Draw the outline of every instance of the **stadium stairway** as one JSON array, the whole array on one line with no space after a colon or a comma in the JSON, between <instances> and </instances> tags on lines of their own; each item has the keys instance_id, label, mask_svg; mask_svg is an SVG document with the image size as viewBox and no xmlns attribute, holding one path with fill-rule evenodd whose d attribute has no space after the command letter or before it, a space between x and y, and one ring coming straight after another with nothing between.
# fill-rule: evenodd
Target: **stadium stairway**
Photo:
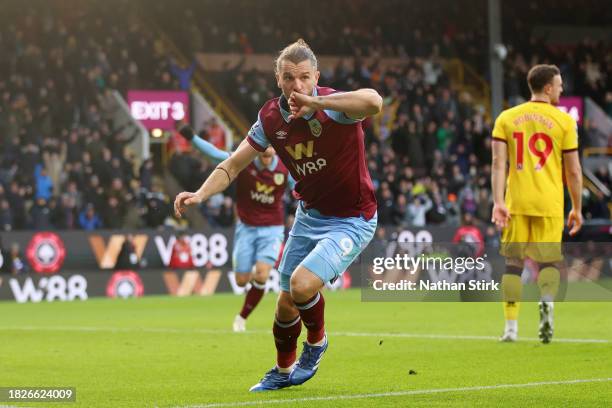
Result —
<instances>
[{"instance_id":1,"label":"stadium stairway","mask_svg":"<svg viewBox=\"0 0 612 408\"><path fill-rule=\"evenodd\" d=\"M237 109L233 108L229 102L223 99L213 85L207 81L198 69L195 69L192 81L191 91L200 94L208 103L213 108L215 112L230 128L235 137L241 138L248 132L249 126L245 118L241 115ZM141 15L141 22L151 30L160 39L162 48L169 58L173 58L180 64L184 66L190 65L191 61L179 48L154 20ZM172 174L168 168L165 168L162 175L163 190L172 198L184 190L178 181ZM202 229L207 227L208 223L197 207L189 207L184 215L192 229Z\"/></svg>"},{"instance_id":2,"label":"stadium stairway","mask_svg":"<svg viewBox=\"0 0 612 408\"><path fill-rule=\"evenodd\" d=\"M612 221L612 193L593 172L602 165L607 167L609 171L612 171L612 148L608 147L588 147L583 150L583 157L582 161L583 169L583 181L584 187L594 194L600 193L607 201Z\"/></svg>"},{"instance_id":3,"label":"stadium stairway","mask_svg":"<svg viewBox=\"0 0 612 408\"><path fill-rule=\"evenodd\" d=\"M215 112L230 128L235 139L241 140L248 132L250 125L240 112L226 99L222 97L222 93L218 91L214 85L207 80L202 73L201 69L195 69L192 80L191 91L199 94L205 99ZM142 22L160 39L163 49L168 56L174 58L180 65L187 66L191 64L192 59L188 58L174 42L153 19L142 17ZM199 68L201 68L199 61L196 61Z\"/></svg>"},{"instance_id":4,"label":"stadium stairway","mask_svg":"<svg viewBox=\"0 0 612 408\"><path fill-rule=\"evenodd\" d=\"M447 73L451 82L451 87L458 94L467 93L472 96L474 106L482 106L485 110L486 118L491 120L491 102L490 95L491 91L488 82L478 74L476 70L468 64L457 58L453 58L444 61L444 69Z\"/></svg>"}]
</instances>

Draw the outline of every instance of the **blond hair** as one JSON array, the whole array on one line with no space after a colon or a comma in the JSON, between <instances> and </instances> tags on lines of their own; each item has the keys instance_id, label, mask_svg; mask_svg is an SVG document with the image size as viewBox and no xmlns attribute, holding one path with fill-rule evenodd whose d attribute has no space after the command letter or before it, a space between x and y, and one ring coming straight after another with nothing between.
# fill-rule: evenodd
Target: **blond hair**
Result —
<instances>
[{"instance_id":1,"label":"blond hair","mask_svg":"<svg viewBox=\"0 0 612 408\"><path fill-rule=\"evenodd\" d=\"M301 38L281 50L275 61L275 71L277 74L280 70L280 64L282 60L286 60L295 64L297 64L306 60L309 60L314 69L317 70L317 59L314 53L308 44Z\"/></svg>"}]
</instances>

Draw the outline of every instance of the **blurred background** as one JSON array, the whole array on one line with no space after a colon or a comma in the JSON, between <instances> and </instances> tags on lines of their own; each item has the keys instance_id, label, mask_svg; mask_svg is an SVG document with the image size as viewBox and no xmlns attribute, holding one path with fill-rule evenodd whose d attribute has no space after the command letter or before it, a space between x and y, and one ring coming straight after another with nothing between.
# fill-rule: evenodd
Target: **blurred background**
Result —
<instances>
[{"instance_id":1,"label":"blurred background","mask_svg":"<svg viewBox=\"0 0 612 408\"><path fill-rule=\"evenodd\" d=\"M612 120L612 8L606 0L470 1L341 0L333 1L211 1L77 0L23 1L0 0L0 227L5 233L4 254L12 252L5 234L17 231L134 230L176 230L223 231L234 224L233 189L213 198L178 221L171 212L173 198L179 191L197 189L214 167L175 132L187 122L204 138L227 151L244 138L263 102L280 94L273 73L273 61L278 51L297 38L304 38L319 57L320 85L343 90L372 87L384 96L383 112L364 122L368 165L376 188L381 239L404 230L446 229L450 238L460 226L476 226L488 244L500 239L490 224L491 201L491 126L498 112L529 99L525 73L536 63L555 63L561 68L565 90L559 107L572 115L579 124L580 149L584 173L583 207L586 226L578 240L610 241ZM292 224L295 202L287 192L287 227Z\"/></svg>"}]
</instances>

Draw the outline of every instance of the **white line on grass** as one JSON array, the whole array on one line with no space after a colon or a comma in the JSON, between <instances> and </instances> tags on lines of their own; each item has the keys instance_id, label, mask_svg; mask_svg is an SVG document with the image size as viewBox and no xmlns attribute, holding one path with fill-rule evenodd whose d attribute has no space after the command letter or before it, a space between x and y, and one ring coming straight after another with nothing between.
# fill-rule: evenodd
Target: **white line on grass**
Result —
<instances>
[{"instance_id":1,"label":"white line on grass","mask_svg":"<svg viewBox=\"0 0 612 408\"><path fill-rule=\"evenodd\" d=\"M560 381L535 382L519 384L503 384L484 386L432 389L404 391L364 394L340 395L324 397L310 397L304 398L249 401L245 401L199 405L195 405L181 406L181 408L218 408L225 407L256 406L274 404L286 404L319 401L333 401L391 397L442 393L463 392L516 388L523 388L554 385L565 385L585 383L606 382L612 381L612 378L597 378L595 379L580 379Z\"/></svg>"},{"instance_id":2,"label":"white line on grass","mask_svg":"<svg viewBox=\"0 0 612 408\"><path fill-rule=\"evenodd\" d=\"M35 331L65 331L88 332L135 332L158 333L174 333L179 334L184 333L217 334L234 334L229 330L218 329L188 328L122 327L99 327L77 326L0 326L0 330ZM362 337L381 337L425 339L444 340L481 340L485 341L498 340L498 337L492 336L466 335L435 334L417 333L389 333L359 332L329 332L329 336ZM612 339L553 338L553 341L563 343L594 343L607 344L612 343ZM238 335L270 335L272 331L264 330L248 330L247 332L235 334ZM522 337L518 340L531 341L539 341L539 339L534 337Z\"/></svg>"}]
</instances>

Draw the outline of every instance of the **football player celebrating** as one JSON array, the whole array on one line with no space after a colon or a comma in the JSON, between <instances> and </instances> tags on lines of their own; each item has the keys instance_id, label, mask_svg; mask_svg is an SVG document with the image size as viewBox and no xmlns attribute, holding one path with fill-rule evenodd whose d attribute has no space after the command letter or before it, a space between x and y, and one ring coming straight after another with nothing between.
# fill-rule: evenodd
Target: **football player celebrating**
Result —
<instances>
[{"instance_id":1,"label":"football player celebrating","mask_svg":"<svg viewBox=\"0 0 612 408\"><path fill-rule=\"evenodd\" d=\"M383 98L373 89L364 89L348 92L340 92L317 85L320 74L315 54L302 39L282 49L276 61L275 73L278 86L282 92L281 96L267 101L259 111L258 118L245 139L231 156L219 165L197 192L181 192L175 199L175 212L180 216L186 206L200 203L226 188L253 159L271 145L296 181L295 192L300 201L296 213L295 220L284 249L279 270L281 277L281 291L277 303L273 332L277 353L276 364L250 391L274 390L303 383L315 375L328 344L324 322L325 301L321 291L325 283L337 279L369 243L375 232L377 221L375 193L365 160L364 132L360 122L363 118L380 113ZM297 341L304 323L308 335L301 356L296 360Z\"/></svg>"}]
</instances>

